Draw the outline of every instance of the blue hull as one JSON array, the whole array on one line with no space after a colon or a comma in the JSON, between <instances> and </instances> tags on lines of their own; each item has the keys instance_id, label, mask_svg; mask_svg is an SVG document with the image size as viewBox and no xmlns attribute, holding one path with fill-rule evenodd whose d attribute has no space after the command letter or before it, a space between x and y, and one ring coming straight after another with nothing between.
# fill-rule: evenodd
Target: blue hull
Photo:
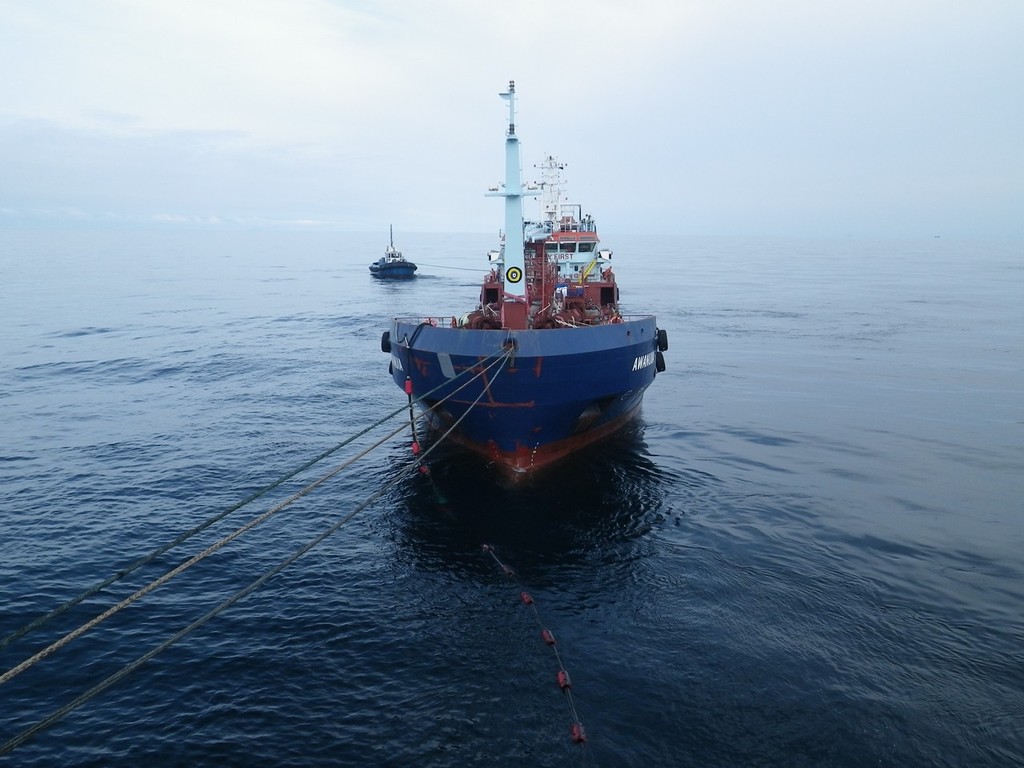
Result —
<instances>
[{"instance_id":1,"label":"blue hull","mask_svg":"<svg viewBox=\"0 0 1024 768\"><path fill-rule=\"evenodd\" d=\"M396 384L404 389L409 379L414 397L422 399L422 407L439 406L431 415L435 428L444 429L459 422L451 438L496 462L513 477L532 471L617 430L638 411L644 392L655 378L658 358L658 333L653 315L600 326L559 329L510 331L439 327L402 319L394 321L390 331L391 373ZM503 367L496 366L461 389L462 385L506 350L512 351Z\"/></svg>"},{"instance_id":2,"label":"blue hull","mask_svg":"<svg viewBox=\"0 0 1024 768\"><path fill-rule=\"evenodd\" d=\"M382 265L375 263L370 265L369 269L373 276L382 279L410 279L415 277L416 265L410 262L399 264L394 263Z\"/></svg>"}]
</instances>

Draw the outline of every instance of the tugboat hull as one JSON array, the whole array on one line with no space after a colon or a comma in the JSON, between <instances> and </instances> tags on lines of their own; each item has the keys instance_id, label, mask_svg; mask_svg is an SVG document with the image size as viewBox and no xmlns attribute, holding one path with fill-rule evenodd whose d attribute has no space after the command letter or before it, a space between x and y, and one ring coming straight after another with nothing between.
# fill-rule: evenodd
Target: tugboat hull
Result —
<instances>
[{"instance_id":1,"label":"tugboat hull","mask_svg":"<svg viewBox=\"0 0 1024 768\"><path fill-rule=\"evenodd\" d=\"M392 262L381 264L375 263L370 265L369 269L372 276L381 279L403 280L414 278L417 266L410 262L398 263Z\"/></svg>"}]
</instances>

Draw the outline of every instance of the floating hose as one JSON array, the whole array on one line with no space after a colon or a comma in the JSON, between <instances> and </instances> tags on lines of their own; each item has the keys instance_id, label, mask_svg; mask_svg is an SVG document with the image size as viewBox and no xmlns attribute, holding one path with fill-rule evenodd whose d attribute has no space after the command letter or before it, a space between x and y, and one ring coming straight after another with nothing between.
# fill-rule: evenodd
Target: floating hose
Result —
<instances>
[{"instance_id":1,"label":"floating hose","mask_svg":"<svg viewBox=\"0 0 1024 768\"><path fill-rule=\"evenodd\" d=\"M584 745L587 741L585 730L576 708L572 693L572 683L558 650L556 641L552 632L543 625L533 596L528 591L520 591L520 601L532 610L536 622L541 630L540 635L543 640L554 652L558 667L555 678L557 684L565 695L571 719L570 730L570 738L573 743ZM491 545L484 544L481 549L485 554L489 554L501 569L503 574L510 578L515 577L515 571L500 560Z\"/></svg>"}]
</instances>

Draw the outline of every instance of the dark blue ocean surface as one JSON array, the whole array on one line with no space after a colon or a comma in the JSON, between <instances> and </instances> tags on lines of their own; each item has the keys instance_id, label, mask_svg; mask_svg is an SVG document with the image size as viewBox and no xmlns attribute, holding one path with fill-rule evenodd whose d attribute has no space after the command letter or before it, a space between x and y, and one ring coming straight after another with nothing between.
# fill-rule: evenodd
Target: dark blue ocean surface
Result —
<instances>
[{"instance_id":1,"label":"dark blue ocean surface","mask_svg":"<svg viewBox=\"0 0 1024 768\"><path fill-rule=\"evenodd\" d=\"M628 313L655 312L671 338L666 360L635 425L517 489L504 487L485 464L443 443L431 457L434 478L402 474L411 460L407 433L386 442L260 524L0 686L0 745L66 707L66 714L0 759L10 765L659 766L1003 766L1024 764L1024 251L1020 243L663 239L607 235ZM0 640L403 406L404 396L390 381L379 338L391 315L456 315L474 307L492 236L415 235L399 243L421 274L408 284L374 282L366 266L383 251L386 237L320 233L2 231L0 246ZM0 675L383 439L396 417L0 650ZM188 626L355 512L334 534L174 644L73 708L66 706ZM588 742L571 742L572 713L556 682L557 657L540 637L539 623L554 632ZM481 547L485 542L516 573L509 578ZM524 590L534 597L537 615L519 599Z\"/></svg>"}]
</instances>

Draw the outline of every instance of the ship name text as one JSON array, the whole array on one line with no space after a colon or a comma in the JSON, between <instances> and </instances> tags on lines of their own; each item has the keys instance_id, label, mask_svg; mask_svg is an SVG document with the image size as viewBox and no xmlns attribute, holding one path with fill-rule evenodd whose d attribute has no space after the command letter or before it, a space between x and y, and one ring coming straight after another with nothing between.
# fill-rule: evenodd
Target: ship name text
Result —
<instances>
[{"instance_id":1,"label":"ship name text","mask_svg":"<svg viewBox=\"0 0 1024 768\"><path fill-rule=\"evenodd\" d=\"M637 357L636 356L632 370L634 371L638 371L655 364L656 358L656 352L651 352Z\"/></svg>"}]
</instances>

